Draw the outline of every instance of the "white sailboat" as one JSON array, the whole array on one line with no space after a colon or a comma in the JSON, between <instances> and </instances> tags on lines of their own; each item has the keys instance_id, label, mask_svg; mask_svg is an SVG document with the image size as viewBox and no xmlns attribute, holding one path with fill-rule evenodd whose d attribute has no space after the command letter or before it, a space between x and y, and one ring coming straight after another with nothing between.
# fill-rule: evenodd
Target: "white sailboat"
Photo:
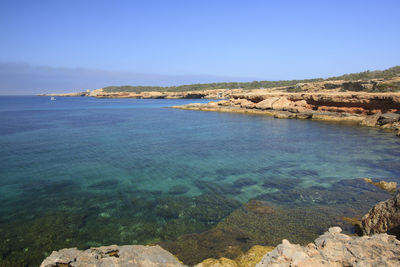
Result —
<instances>
[{"instance_id":1,"label":"white sailboat","mask_svg":"<svg viewBox=\"0 0 400 267\"><path fill-rule=\"evenodd\" d=\"M52 101L56 100L55 97L52 96L50 99Z\"/></svg>"}]
</instances>

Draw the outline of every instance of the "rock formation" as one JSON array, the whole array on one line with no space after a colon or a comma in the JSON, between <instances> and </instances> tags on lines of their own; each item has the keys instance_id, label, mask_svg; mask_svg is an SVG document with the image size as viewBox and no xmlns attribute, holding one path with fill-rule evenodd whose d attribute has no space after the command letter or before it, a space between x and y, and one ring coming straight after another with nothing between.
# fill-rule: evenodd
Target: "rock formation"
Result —
<instances>
[{"instance_id":1,"label":"rock formation","mask_svg":"<svg viewBox=\"0 0 400 267\"><path fill-rule=\"evenodd\" d=\"M269 92L265 90L255 90L248 92L232 93L229 100L224 100L207 104L192 104L173 107L184 109L210 111L245 113L270 115L276 118L286 118L324 120L343 121L348 121L368 126L394 130L400 136L400 93L375 93L355 92L351 93L345 92L294 93L280 92Z\"/></svg>"},{"instance_id":2,"label":"rock formation","mask_svg":"<svg viewBox=\"0 0 400 267\"><path fill-rule=\"evenodd\" d=\"M373 179L367 178L363 178L364 181L371 184L375 186L391 193L393 193L396 191L397 187L397 182L391 182L381 181L375 182L371 180Z\"/></svg>"},{"instance_id":3,"label":"rock formation","mask_svg":"<svg viewBox=\"0 0 400 267\"><path fill-rule=\"evenodd\" d=\"M170 253L157 246L147 246L133 245L119 246L114 245L88 249L84 251L77 250L76 248L63 249L59 251L55 251L41 263L40 267L56 267L60 266L71 267L120 266L125 266L140 267L144 266L149 267L179 267L184 266Z\"/></svg>"},{"instance_id":4,"label":"rock formation","mask_svg":"<svg viewBox=\"0 0 400 267\"><path fill-rule=\"evenodd\" d=\"M284 267L295 266L302 267L325 266L400 266L400 242L393 236L385 234L381 234L368 237L351 237L341 233L341 228L337 227L332 227L325 233L311 243L304 247L290 243L289 241L285 240L272 251L266 254L260 262L255 266L260 267Z\"/></svg>"},{"instance_id":5,"label":"rock formation","mask_svg":"<svg viewBox=\"0 0 400 267\"><path fill-rule=\"evenodd\" d=\"M362 224L363 232L368 235L372 234L383 233L387 233L395 235L399 238L400 236L400 191L396 191L398 192L391 199L384 201L380 202L373 207L362 219Z\"/></svg>"}]
</instances>

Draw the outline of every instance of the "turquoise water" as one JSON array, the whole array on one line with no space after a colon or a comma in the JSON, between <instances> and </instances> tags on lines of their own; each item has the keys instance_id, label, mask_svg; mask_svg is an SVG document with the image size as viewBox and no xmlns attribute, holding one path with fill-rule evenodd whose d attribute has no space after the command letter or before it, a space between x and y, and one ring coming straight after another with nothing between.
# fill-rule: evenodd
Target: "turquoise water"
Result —
<instances>
[{"instance_id":1,"label":"turquoise water","mask_svg":"<svg viewBox=\"0 0 400 267\"><path fill-rule=\"evenodd\" d=\"M11 262L18 253L41 253L37 258L42 258L54 249L73 246L84 247L113 243L137 244L174 240L180 235L207 230L248 200L257 197L281 205L302 205L280 194L288 190L314 188L328 192L332 185L344 180L365 177L397 181L400 176L400 140L391 133L372 128L301 120L276 119L264 116L178 110L165 107L207 100L153 100L74 98L59 98L51 102L48 97L0 97L0 237L2 258ZM166 227L174 220L183 220L180 225L167 234ZM28 259L24 264L32 263Z\"/></svg>"}]
</instances>

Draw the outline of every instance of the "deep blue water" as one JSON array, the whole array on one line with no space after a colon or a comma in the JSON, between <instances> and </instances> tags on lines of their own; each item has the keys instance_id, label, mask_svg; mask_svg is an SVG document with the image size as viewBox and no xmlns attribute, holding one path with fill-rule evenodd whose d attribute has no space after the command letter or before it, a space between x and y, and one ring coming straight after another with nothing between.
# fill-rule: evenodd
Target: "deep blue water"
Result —
<instances>
[{"instance_id":1,"label":"deep blue water","mask_svg":"<svg viewBox=\"0 0 400 267\"><path fill-rule=\"evenodd\" d=\"M157 234L158 229L171 218L159 210L159 200L199 196L205 193L219 194L242 203L258 196L283 190L279 187L268 186L270 181L293 181L291 188L309 188L315 186L329 189L331 185L341 180L368 177L396 181L400 175L400 140L391 133L372 128L301 120L276 119L264 116L179 110L164 107L195 102L206 102L206 100L163 100L101 99L82 97L59 97L55 102L46 97L23 96L16 97L0 97L0 227L14 227L23 221L46 223L46 219L56 221L55 216L77 218L70 236L56 245L65 246L80 244L99 245L106 243L143 243L161 239ZM106 236L110 234L106 231L103 238L97 222L107 226L107 220L112 220L109 225L116 237L109 241ZM218 218L191 230L182 230L181 234L196 231L207 230L207 225L217 222ZM152 226L151 237L147 241L148 233L139 233L143 228ZM238 178L248 182L238 186ZM67 243L75 238L80 242ZM30 232L26 228L18 234ZM93 231L99 239L93 237Z\"/></svg>"}]
</instances>

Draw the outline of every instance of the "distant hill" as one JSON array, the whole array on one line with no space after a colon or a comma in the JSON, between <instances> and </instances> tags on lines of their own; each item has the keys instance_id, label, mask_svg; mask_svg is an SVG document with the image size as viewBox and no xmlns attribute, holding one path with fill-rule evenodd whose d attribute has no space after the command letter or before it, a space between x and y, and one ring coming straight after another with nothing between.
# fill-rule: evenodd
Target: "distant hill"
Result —
<instances>
[{"instance_id":1,"label":"distant hill","mask_svg":"<svg viewBox=\"0 0 400 267\"><path fill-rule=\"evenodd\" d=\"M242 82L224 82L218 83L196 84L191 84L187 85L163 87L161 86L132 86L128 85L122 86L110 86L102 88L106 92L135 92L137 93L149 91L177 92L202 90L225 89L235 89L240 88L246 90L262 88L284 87L289 86L293 86L299 83L307 83L321 81L328 81L341 80L350 81L359 80L382 79L386 80L400 75L400 66L396 66L385 70L367 71L358 73L346 74L340 76L332 77L325 79L320 78L299 80L264 81Z\"/></svg>"}]
</instances>

